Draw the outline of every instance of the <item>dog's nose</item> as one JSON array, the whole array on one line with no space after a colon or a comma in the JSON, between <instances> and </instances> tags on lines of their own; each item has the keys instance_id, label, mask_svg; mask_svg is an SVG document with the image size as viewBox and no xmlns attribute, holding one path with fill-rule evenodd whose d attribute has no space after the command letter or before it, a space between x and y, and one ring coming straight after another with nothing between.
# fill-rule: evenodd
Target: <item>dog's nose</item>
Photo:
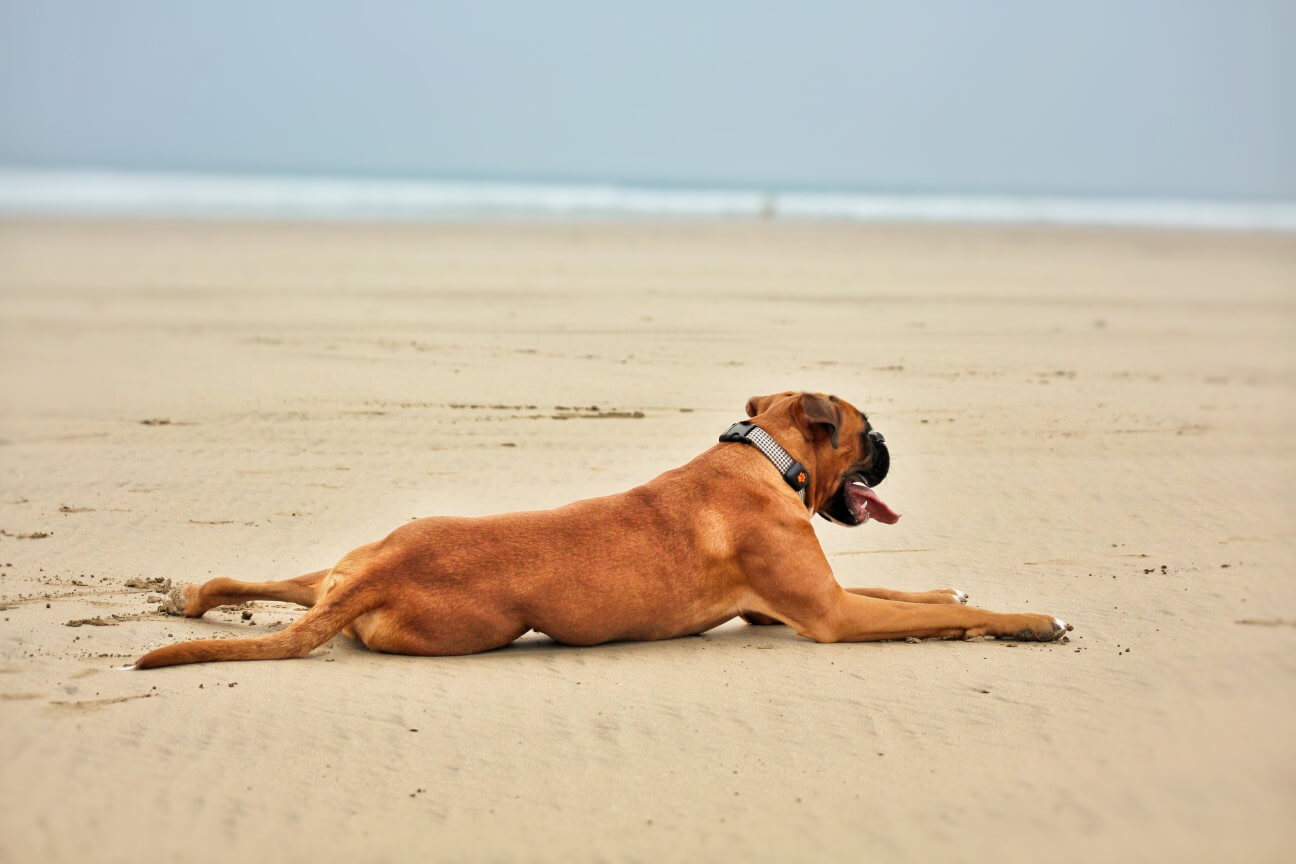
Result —
<instances>
[{"instance_id":1,"label":"dog's nose","mask_svg":"<svg viewBox=\"0 0 1296 864\"><path fill-rule=\"evenodd\" d=\"M863 472L865 480L870 486L876 486L884 480L889 470L890 459L884 436L876 430L869 430L868 437L872 456L869 468Z\"/></svg>"}]
</instances>

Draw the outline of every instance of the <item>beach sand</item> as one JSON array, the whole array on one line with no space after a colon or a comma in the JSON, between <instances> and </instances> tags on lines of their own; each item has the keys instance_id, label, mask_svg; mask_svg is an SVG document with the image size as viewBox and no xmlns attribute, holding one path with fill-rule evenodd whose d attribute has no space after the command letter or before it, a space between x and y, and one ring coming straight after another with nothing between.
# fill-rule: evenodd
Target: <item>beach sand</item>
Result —
<instances>
[{"instance_id":1,"label":"beach sand","mask_svg":"<svg viewBox=\"0 0 1296 864\"><path fill-rule=\"evenodd\" d=\"M7 223L0 239L0 861L797 860L1289 861L1296 834L1296 443L1296 237L1283 235L757 223L405 226ZM264 602L190 621L161 615L149 580L283 579L323 567L415 516L535 509L632 487L710 447L751 396L790 388L834 392L866 409L891 446L893 469L882 491L904 517L898 525L815 526L841 583L915 589L955 586L989 609L1057 614L1076 625L1068 643L948 642L816 645L787 630L729 623L699 638L574 649L531 634L509 649L443 660L375 655L339 636L305 660L114 672L146 650L178 639L264 634L294 619L297 609Z\"/></svg>"}]
</instances>

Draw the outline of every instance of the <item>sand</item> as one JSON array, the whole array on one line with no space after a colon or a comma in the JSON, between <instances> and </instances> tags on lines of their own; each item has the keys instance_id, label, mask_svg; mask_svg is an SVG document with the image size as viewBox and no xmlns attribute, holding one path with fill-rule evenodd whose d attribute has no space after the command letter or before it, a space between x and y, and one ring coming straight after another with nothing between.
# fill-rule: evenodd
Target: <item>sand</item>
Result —
<instances>
[{"instance_id":1,"label":"sand","mask_svg":"<svg viewBox=\"0 0 1296 864\"><path fill-rule=\"evenodd\" d=\"M907 861L1288 860L1296 834L1296 497L1296 237L1276 235L778 224L347 226L5 223L0 238L0 861L788 860ZM166 580L287 578L322 567L414 516L532 509L631 487L709 447L752 395L788 388L836 392L868 410L894 455L885 497L905 516L897 526L815 527L843 585L966 589L978 606L1061 615L1077 627L1065 645L946 641L818 646L784 629L728 624L702 637L574 650L531 634L509 649L462 659L373 655L340 636L305 660L114 672L148 648L183 638L263 634L299 613L267 602L184 621L154 611Z\"/></svg>"}]
</instances>

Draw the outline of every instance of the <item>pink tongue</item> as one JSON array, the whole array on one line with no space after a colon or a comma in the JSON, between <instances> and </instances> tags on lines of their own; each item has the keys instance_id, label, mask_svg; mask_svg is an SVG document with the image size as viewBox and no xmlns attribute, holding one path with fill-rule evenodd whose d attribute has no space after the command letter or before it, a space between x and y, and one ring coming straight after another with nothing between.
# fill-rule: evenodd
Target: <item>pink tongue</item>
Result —
<instances>
[{"instance_id":1,"label":"pink tongue","mask_svg":"<svg viewBox=\"0 0 1296 864\"><path fill-rule=\"evenodd\" d=\"M879 498L872 488L859 481L851 481L849 489L854 503L862 509L869 518L888 524L894 524L900 519L900 515L893 510Z\"/></svg>"}]
</instances>

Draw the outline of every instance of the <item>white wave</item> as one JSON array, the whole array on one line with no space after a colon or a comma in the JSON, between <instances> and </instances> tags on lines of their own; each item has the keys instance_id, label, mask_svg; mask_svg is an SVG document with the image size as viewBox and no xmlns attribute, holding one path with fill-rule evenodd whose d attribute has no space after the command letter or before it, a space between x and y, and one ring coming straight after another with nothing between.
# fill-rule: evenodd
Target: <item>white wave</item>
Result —
<instances>
[{"instance_id":1,"label":"white wave","mask_svg":"<svg viewBox=\"0 0 1296 864\"><path fill-rule=\"evenodd\" d=\"M960 222L1212 229L1296 231L1296 203L1230 202L1179 200L1056 198L954 197L914 197L790 194L778 196L777 214L791 218L814 218L874 221Z\"/></svg>"},{"instance_id":2,"label":"white wave","mask_svg":"<svg viewBox=\"0 0 1296 864\"><path fill-rule=\"evenodd\" d=\"M82 172L0 171L0 215L277 220L439 220L467 218L769 218L868 221L1091 225L1248 230L1296 231L1296 202L1232 202L1120 199L910 196L651 188L608 185L398 181L201 175Z\"/></svg>"}]
</instances>

